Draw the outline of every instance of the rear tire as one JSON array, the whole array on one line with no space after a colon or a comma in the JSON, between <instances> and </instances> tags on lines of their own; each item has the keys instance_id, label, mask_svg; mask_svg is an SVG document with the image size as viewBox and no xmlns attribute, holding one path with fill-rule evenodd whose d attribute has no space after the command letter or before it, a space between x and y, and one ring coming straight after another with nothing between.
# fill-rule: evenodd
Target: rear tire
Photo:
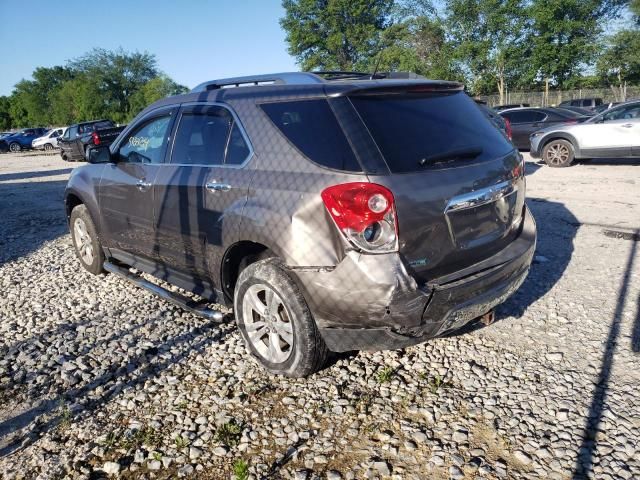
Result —
<instances>
[{"instance_id":1,"label":"rear tire","mask_svg":"<svg viewBox=\"0 0 640 480\"><path fill-rule=\"evenodd\" d=\"M561 139L551 141L544 146L542 153L542 158L547 165L554 168L561 168L570 166L575 158L575 153L573 145L569 141Z\"/></svg>"},{"instance_id":2,"label":"rear tire","mask_svg":"<svg viewBox=\"0 0 640 480\"><path fill-rule=\"evenodd\" d=\"M97 275L104 272L103 266L105 259L104 252L98 237L96 229L86 206L81 204L75 207L71 213L69 222L72 240L78 258L83 267L92 274Z\"/></svg>"},{"instance_id":3,"label":"rear tire","mask_svg":"<svg viewBox=\"0 0 640 480\"><path fill-rule=\"evenodd\" d=\"M325 364L328 354L328 349L320 334L306 302L300 291L279 260L271 258L253 263L245 268L239 276L234 293L234 311L239 330L249 351L265 369L272 373L292 377L306 377L316 372Z\"/></svg>"}]
</instances>

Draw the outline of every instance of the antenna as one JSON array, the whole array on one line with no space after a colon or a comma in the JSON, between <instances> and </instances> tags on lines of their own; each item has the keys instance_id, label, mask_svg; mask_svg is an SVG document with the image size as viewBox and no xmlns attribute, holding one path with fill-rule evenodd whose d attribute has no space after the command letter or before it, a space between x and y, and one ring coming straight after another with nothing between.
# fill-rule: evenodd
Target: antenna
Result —
<instances>
[{"instance_id":1,"label":"antenna","mask_svg":"<svg viewBox=\"0 0 640 480\"><path fill-rule=\"evenodd\" d=\"M375 67L373 72L370 77L370 81L371 80L375 79L375 75L376 75L380 64L381 58L381 52L379 52Z\"/></svg>"}]
</instances>

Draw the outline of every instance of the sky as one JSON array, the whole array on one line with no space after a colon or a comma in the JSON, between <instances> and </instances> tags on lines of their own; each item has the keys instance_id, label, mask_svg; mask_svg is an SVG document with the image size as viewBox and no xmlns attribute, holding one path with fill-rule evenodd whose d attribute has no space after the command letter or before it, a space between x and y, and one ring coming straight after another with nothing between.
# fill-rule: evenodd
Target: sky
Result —
<instances>
[{"instance_id":1,"label":"sky","mask_svg":"<svg viewBox=\"0 0 640 480\"><path fill-rule=\"evenodd\" d=\"M0 57L0 95L9 95L15 84L23 78L29 79L35 67L62 65L68 60L76 58L96 47L111 49L123 48L128 51L148 52L156 55L159 68L179 83L191 88L204 81L242 75L299 70L294 59L287 53L284 32L277 21L284 15L280 0L93 0L89 1L65 0L61 2L0 0L0 43L2 50ZM17 22L5 21L12 18L20 18Z\"/></svg>"}]
</instances>

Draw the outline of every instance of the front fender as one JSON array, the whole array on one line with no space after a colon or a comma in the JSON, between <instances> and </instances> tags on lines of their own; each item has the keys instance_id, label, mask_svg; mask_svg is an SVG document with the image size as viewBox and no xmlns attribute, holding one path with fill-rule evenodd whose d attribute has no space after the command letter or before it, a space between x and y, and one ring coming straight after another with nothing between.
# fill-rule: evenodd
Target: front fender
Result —
<instances>
[{"instance_id":1,"label":"front fender","mask_svg":"<svg viewBox=\"0 0 640 480\"><path fill-rule=\"evenodd\" d=\"M64 202L68 221L72 207L79 202L86 206L90 214L99 235L103 231L98 199L98 189L103 170L105 165L87 165L75 168L70 175L64 194Z\"/></svg>"}]
</instances>

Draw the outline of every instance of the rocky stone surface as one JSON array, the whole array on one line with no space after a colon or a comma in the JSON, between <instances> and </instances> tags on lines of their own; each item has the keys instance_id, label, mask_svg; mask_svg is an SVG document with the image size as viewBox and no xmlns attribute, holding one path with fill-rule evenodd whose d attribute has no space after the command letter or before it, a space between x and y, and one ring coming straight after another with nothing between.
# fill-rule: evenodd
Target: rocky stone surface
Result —
<instances>
[{"instance_id":1,"label":"rocky stone surface","mask_svg":"<svg viewBox=\"0 0 640 480\"><path fill-rule=\"evenodd\" d=\"M496 324L398 351L336 355L325 369L307 380L287 379L268 375L249 357L233 324L218 325L183 311L111 275L92 276L79 268L66 229L61 198L69 165L52 156L0 155L0 198L3 226L0 230L0 479L174 478L393 479L452 478L576 478L623 479L640 477L640 395L638 388L640 377L640 254L637 242L605 236L602 229L640 227L640 166L597 163L554 170L528 163L529 204L537 220L540 235L536 261L526 282L498 311ZM392 375L377 375L385 368Z\"/></svg>"}]
</instances>

